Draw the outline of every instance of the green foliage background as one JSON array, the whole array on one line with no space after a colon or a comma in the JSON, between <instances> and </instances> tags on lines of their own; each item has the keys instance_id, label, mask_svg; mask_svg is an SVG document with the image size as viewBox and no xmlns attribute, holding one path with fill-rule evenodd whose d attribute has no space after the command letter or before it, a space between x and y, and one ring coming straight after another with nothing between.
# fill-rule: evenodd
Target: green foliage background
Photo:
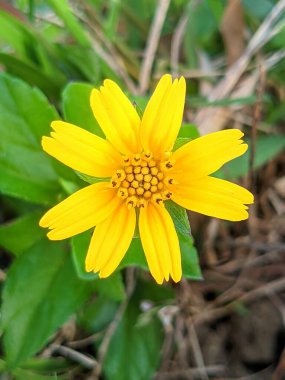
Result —
<instances>
[{"instance_id":1,"label":"green foliage background","mask_svg":"<svg viewBox=\"0 0 285 380\"><path fill-rule=\"evenodd\" d=\"M5 3L9 7L0 6L0 197L2 223L0 229L2 295L1 318L2 347L0 371L15 379L70 379L85 370L83 364L57 356L43 355L45 349L51 353L57 340L64 343L68 338L60 338L67 323L75 324L78 330L74 340L86 336L95 335L86 354L96 357L113 321L117 321L103 361L103 374L106 379L124 380L151 379L159 368L165 331L157 312L165 306L175 304L175 287L172 283L158 288L147 274L147 268L139 238L135 237L127 254L118 271L107 280L99 280L96 275L85 273L83 264L91 232L84 233L64 242L49 242L37 222L46 209L93 180L76 173L45 154L40 146L41 136L49 134L51 121L62 118L103 137L103 133L92 115L89 105L89 95L92 88L100 85L106 77L114 79L125 89L142 110L150 94L138 97L130 93L121 74L98 54L97 39L100 46L116 55L125 65L127 75L133 83L138 83L141 64L141 54L145 47L148 34L158 2L150 0L119 0L115 1L91 0L72 1L62 0L19 0ZM181 73L199 68L199 52L206 54L209 60L224 57L225 53L220 33L220 25L227 1L203 0L194 5L194 1L174 0L170 4L154 64L150 93L156 82L156 78L170 70L168 41L172 36L182 15L189 11L189 21L186 27L179 69ZM284 99L277 98L272 91L266 93L263 100L265 107L264 124L269 129L257 135L255 166L259 167L277 155L285 147L285 137L277 134L279 124L285 113ZM184 277L196 280L202 279L197 251L194 245L187 216L183 210L169 202L167 206L175 222L182 252ZM187 105L194 112L205 106L253 105L256 101L255 93L240 99L224 99L219 102L210 102L199 94L197 80L188 80ZM248 32L253 33L277 1L259 0L257 7L249 0L242 1ZM248 172L249 153L224 167L217 175L234 181ZM190 124L184 124L176 147L199 135L199 128ZM272 86L284 85L284 59L269 72ZM265 46L265 53L272 54L284 49L284 29ZM128 289L128 267L136 268L132 288ZM142 306L147 300L148 307L145 311Z\"/></svg>"}]
</instances>

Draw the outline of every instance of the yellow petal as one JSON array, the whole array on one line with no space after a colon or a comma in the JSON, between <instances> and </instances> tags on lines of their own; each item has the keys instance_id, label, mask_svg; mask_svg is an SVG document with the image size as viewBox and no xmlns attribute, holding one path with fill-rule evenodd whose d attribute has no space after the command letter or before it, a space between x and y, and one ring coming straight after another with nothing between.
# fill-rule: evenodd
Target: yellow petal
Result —
<instances>
[{"instance_id":1,"label":"yellow petal","mask_svg":"<svg viewBox=\"0 0 285 380\"><path fill-rule=\"evenodd\" d=\"M136 154L141 150L138 133L140 123L140 119L133 105L132 104L115 83L110 80L104 80L104 86L101 86L100 90L94 89L91 94L90 102L93 113L101 128L112 145L119 151L124 154Z\"/></svg>"},{"instance_id":2,"label":"yellow petal","mask_svg":"<svg viewBox=\"0 0 285 380\"><path fill-rule=\"evenodd\" d=\"M54 240L61 240L73 236L89 229L101 222L118 207L122 200L118 198L114 189L109 189L109 182L101 182L86 187L78 191L48 211L42 218L39 223L41 227L47 227L52 230L48 234L49 239Z\"/></svg>"},{"instance_id":3,"label":"yellow petal","mask_svg":"<svg viewBox=\"0 0 285 380\"><path fill-rule=\"evenodd\" d=\"M183 146L173 153L172 158L175 162L173 172L176 176L175 178L178 182L185 177L185 173L189 173L189 177L194 178L200 178L213 173L219 169L223 165L227 162L245 153L248 147L240 138L244 135L240 130L233 129L216 132L206 135L191 141Z\"/></svg>"},{"instance_id":4,"label":"yellow petal","mask_svg":"<svg viewBox=\"0 0 285 380\"><path fill-rule=\"evenodd\" d=\"M158 84L147 106L142 119L141 132L141 138L144 150L153 152L155 156L159 157L164 151L171 151L181 126L185 101L186 85L184 78L176 79L172 83L170 75L164 75Z\"/></svg>"},{"instance_id":5,"label":"yellow petal","mask_svg":"<svg viewBox=\"0 0 285 380\"><path fill-rule=\"evenodd\" d=\"M146 208L140 209L139 222L139 228L142 244L150 271L155 280L160 284L165 280L168 281L170 274L175 283L180 280L182 275L179 242L172 219L166 209L162 206L156 205L149 203Z\"/></svg>"},{"instance_id":6,"label":"yellow petal","mask_svg":"<svg viewBox=\"0 0 285 380\"><path fill-rule=\"evenodd\" d=\"M223 180L212 177L205 177L205 178L194 180L191 184L189 180L183 184L176 185L173 191L172 200L184 208L210 216L232 221L237 221L244 220L248 218L247 206L244 205L253 203L253 195L246 189L236 184Z\"/></svg>"},{"instance_id":7,"label":"yellow petal","mask_svg":"<svg viewBox=\"0 0 285 380\"><path fill-rule=\"evenodd\" d=\"M86 271L91 272L89 271L99 272L100 278L108 277L117 268L129 247L134 233L136 222L136 214L134 208L130 210L127 208L125 204L122 204L100 224L98 224L93 234L86 258Z\"/></svg>"},{"instance_id":8,"label":"yellow petal","mask_svg":"<svg viewBox=\"0 0 285 380\"><path fill-rule=\"evenodd\" d=\"M66 122L60 121L54 121L51 125L54 131L50 133L52 137L43 137L42 142L43 149L49 154L73 169L88 175L98 177L110 177L119 166L121 158L119 153L113 148L109 142L83 129Z\"/></svg>"}]
</instances>

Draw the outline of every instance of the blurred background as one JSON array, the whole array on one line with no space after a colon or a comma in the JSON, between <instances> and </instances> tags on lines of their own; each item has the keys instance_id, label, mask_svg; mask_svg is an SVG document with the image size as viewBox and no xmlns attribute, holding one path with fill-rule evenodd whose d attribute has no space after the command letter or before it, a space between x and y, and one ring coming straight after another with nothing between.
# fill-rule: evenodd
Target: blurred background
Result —
<instances>
[{"instance_id":1,"label":"blurred background","mask_svg":"<svg viewBox=\"0 0 285 380\"><path fill-rule=\"evenodd\" d=\"M218 379L285 380L285 201L285 133L285 0L38 0L2 1L0 5L0 218L0 275L2 298L2 344L0 366L0 379L56 379L159 380ZM130 267L107 282L90 279L80 272L66 245L61 245L58 252L43 240L44 233L36 224L46 205L55 204L59 192L50 167L41 172L35 164L38 159L43 160L39 142L42 135L48 133L49 122L60 115L80 124L80 116L88 113L79 99L87 100L91 86L99 86L106 77L115 80L136 103L143 109L159 78L168 72L176 76L184 75L187 81L187 92L184 121L198 136L228 128L238 128L244 131L250 150L245 156L226 166L219 175L247 187L255 194L255 204L250 207L249 221L230 223L192 213L188 214L195 246L198 253L203 279L183 279L181 283L157 286L146 272ZM71 174L62 174L60 185L68 194L74 190ZM66 253L68 263L63 265L59 258ZM39 122L43 116L47 125L43 131ZM30 144L29 157L22 152ZM43 175L51 180L43 186Z\"/></svg>"}]
</instances>

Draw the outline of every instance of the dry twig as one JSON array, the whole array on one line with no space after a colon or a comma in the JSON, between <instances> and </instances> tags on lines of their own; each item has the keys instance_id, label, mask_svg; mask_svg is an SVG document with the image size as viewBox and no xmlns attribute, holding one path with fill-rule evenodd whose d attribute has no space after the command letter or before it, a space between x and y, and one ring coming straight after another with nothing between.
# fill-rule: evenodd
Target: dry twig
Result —
<instances>
[{"instance_id":1,"label":"dry twig","mask_svg":"<svg viewBox=\"0 0 285 380\"><path fill-rule=\"evenodd\" d=\"M51 351L71 360L78 363L84 367L84 368L91 369L95 368L97 364L97 362L95 359L85 355L69 347L64 346L55 344L52 344L50 347Z\"/></svg>"},{"instance_id":2,"label":"dry twig","mask_svg":"<svg viewBox=\"0 0 285 380\"><path fill-rule=\"evenodd\" d=\"M189 332L189 336L194 356L197 365L199 369L199 371L200 379L205 380L209 380L202 352L198 337L196 331L195 326L192 320L192 317L189 317L187 327Z\"/></svg>"},{"instance_id":3,"label":"dry twig","mask_svg":"<svg viewBox=\"0 0 285 380\"><path fill-rule=\"evenodd\" d=\"M198 314L193 316L193 322L195 325L212 321L223 317L232 313L235 309L237 304L247 304L258 300L268 295L268 293L277 293L285 290L285 278L280 279L276 280L261 286L257 288L252 290L236 299L231 302L223 307L213 309L209 308L206 309L202 312Z\"/></svg>"},{"instance_id":4,"label":"dry twig","mask_svg":"<svg viewBox=\"0 0 285 380\"><path fill-rule=\"evenodd\" d=\"M194 380L197 379L201 379L201 368L197 367L199 368L194 368L182 370L178 370L167 372L162 372L157 375L156 380L176 380L181 378L182 379L190 379ZM214 377L221 376L223 375L225 371L225 367L222 365L214 365L212 366L208 366L203 368L206 372L208 377Z\"/></svg>"}]
</instances>

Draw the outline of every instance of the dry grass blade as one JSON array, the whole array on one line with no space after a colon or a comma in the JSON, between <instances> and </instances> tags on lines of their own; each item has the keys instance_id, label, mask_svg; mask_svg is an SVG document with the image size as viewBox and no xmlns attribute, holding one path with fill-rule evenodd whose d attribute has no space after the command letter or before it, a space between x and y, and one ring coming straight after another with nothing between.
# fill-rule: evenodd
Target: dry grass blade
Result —
<instances>
[{"instance_id":1,"label":"dry grass blade","mask_svg":"<svg viewBox=\"0 0 285 380\"><path fill-rule=\"evenodd\" d=\"M231 66L242 54L244 50L245 46L245 29L242 4L240 0L230 0L226 8L223 18L221 26L221 30L226 50L228 65Z\"/></svg>"},{"instance_id":2,"label":"dry grass blade","mask_svg":"<svg viewBox=\"0 0 285 380\"><path fill-rule=\"evenodd\" d=\"M139 79L139 93L144 94L147 90L149 86L151 73L152 68L161 33L164 22L170 2L170 0L159 0L156 11L147 41L146 48L145 47L144 57L141 68Z\"/></svg>"},{"instance_id":3,"label":"dry grass blade","mask_svg":"<svg viewBox=\"0 0 285 380\"><path fill-rule=\"evenodd\" d=\"M138 90L130 77L127 72L123 61L117 52L112 45L96 25L93 20L89 19L94 12L92 8L82 0L77 0L85 14L83 17L75 11L77 18L81 20L88 28L90 30L89 37L93 48L97 55L116 73L121 77L129 91L136 95ZM102 47L102 41L105 46L107 50Z\"/></svg>"},{"instance_id":4,"label":"dry grass blade","mask_svg":"<svg viewBox=\"0 0 285 380\"><path fill-rule=\"evenodd\" d=\"M172 75L177 76L178 74L179 53L184 34L186 29L189 17L189 13L185 12L182 16L179 21L176 29L173 35L172 41L171 44L171 67Z\"/></svg>"},{"instance_id":5,"label":"dry grass blade","mask_svg":"<svg viewBox=\"0 0 285 380\"><path fill-rule=\"evenodd\" d=\"M210 101L220 100L229 95L234 88L247 67L254 54L256 54L268 41L271 36L271 32L274 28L277 21L285 9L285 0L280 0L272 10L270 14L266 18L261 25L250 41L247 47L242 55L231 68L228 69L224 77L211 92L208 97ZM213 120L217 111L210 108L206 108L198 113L194 121L199 127L201 135L214 131L212 130L218 130L218 128L213 127Z\"/></svg>"}]
</instances>

